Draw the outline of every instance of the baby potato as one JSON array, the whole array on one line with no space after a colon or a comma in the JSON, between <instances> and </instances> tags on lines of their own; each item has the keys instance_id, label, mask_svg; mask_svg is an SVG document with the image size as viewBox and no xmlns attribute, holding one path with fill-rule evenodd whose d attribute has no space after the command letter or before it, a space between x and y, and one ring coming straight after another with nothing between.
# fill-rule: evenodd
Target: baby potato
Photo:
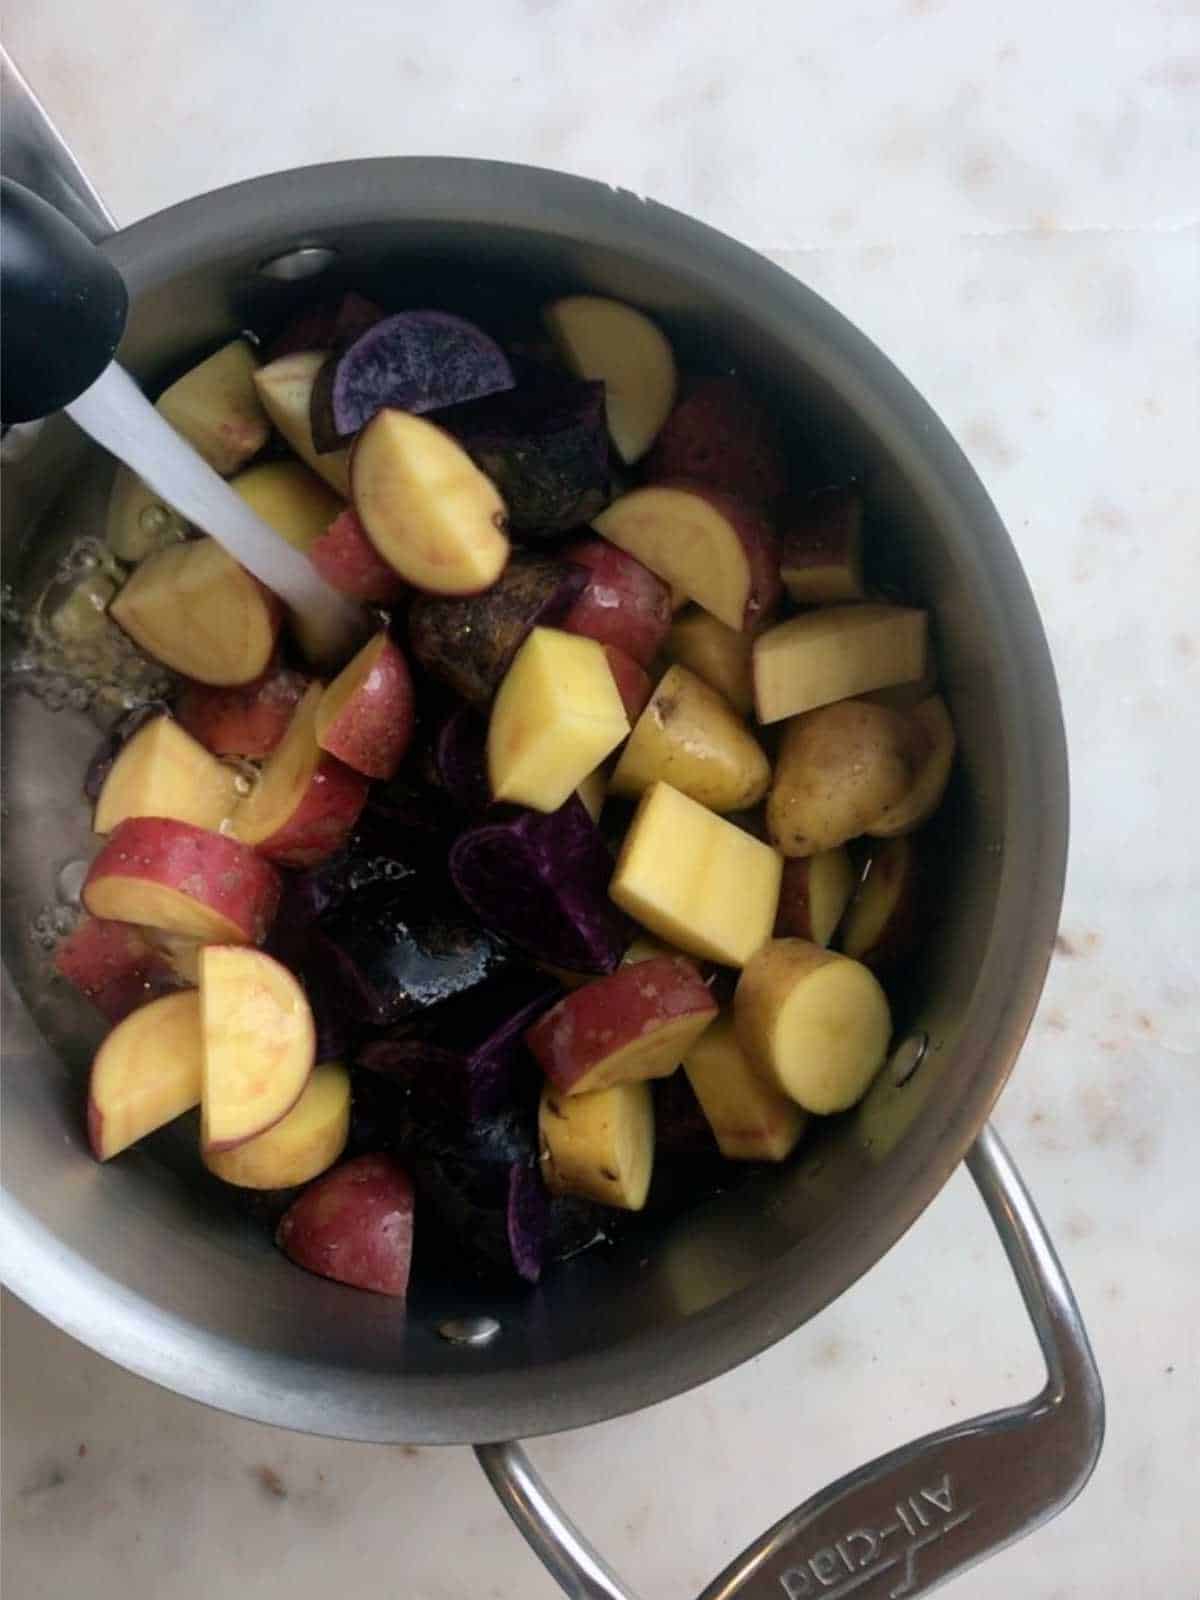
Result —
<instances>
[{"instance_id":1,"label":"baby potato","mask_svg":"<svg viewBox=\"0 0 1200 1600\"><path fill-rule=\"evenodd\" d=\"M865 832L886 809L896 804L912 784L911 742L905 717L892 709L862 700L843 700L794 717L785 727L765 812L771 840L785 857L801 857L832 848Z\"/></svg>"}]
</instances>

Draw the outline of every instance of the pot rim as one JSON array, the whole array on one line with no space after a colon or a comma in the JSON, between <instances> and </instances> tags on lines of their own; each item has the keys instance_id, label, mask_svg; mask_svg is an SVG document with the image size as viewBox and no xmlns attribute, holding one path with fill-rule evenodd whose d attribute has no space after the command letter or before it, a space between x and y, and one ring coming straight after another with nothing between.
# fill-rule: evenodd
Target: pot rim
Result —
<instances>
[{"instance_id":1,"label":"pot rim","mask_svg":"<svg viewBox=\"0 0 1200 1600\"><path fill-rule=\"evenodd\" d=\"M943 1186L978 1134L1014 1063L1040 996L1057 929L1067 852L1067 759L1060 703L1044 630L1014 548L983 486L944 424L890 361L838 311L755 251L672 209L595 181L530 166L442 157L388 157L292 169L217 189L156 214L106 239L102 247L126 277L132 296L207 258L263 258L263 216L278 218L280 252L354 225L406 220L531 229L637 257L741 309L833 387L900 463L933 520L963 532L955 547L1004 644L995 668L1000 702L1007 707L1005 817L1021 821L1007 839L990 935L957 1049L954 1095L922 1115L864 1198L852 1228L840 1227L836 1262L819 1262L821 1229L788 1251L744 1288L674 1324L585 1354L509 1372L471 1371L468 1352L460 1376L432 1378L326 1369L217 1338L125 1291L56 1239L7 1193L0 1194L0 1257L10 1289L63 1330L130 1370L197 1401L255 1420L318 1434L377 1442L476 1443L549 1433L606 1420L681 1393L764 1351L847 1289L903 1235ZM24 1011L5 976L11 1004Z\"/></svg>"}]
</instances>

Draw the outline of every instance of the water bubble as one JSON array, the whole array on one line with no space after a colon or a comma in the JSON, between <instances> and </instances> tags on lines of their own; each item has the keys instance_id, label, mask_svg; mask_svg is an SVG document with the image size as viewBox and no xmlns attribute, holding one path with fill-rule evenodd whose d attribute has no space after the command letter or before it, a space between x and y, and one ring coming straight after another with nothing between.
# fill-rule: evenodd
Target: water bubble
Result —
<instances>
[{"instance_id":1,"label":"water bubble","mask_svg":"<svg viewBox=\"0 0 1200 1600\"><path fill-rule=\"evenodd\" d=\"M75 906L80 904L81 890L88 871L88 862L81 858L75 858L65 863L59 871L56 887L60 899L64 904Z\"/></svg>"}]
</instances>

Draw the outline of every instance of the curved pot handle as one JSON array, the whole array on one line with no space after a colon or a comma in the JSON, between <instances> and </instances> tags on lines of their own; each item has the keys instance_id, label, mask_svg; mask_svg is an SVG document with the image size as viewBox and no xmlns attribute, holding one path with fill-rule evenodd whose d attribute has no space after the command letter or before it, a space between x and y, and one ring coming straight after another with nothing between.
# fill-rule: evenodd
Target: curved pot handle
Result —
<instances>
[{"instance_id":1,"label":"curved pot handle","mask_svg":"<svg viewBox=\"0 0 1200 1600\"><path fill-rule=\"evenodd\" d=\"M760 1537L703 1591L698 1600L843 1600L901 1600L927 1593L988 1555L1031 1532L1067 1506L1084 1487L1098 1458L1104 1433L1104 1402L1099 1373L1076 1303L1044 1226L998 1135L986 1126L966 1161L996 1227L1035 1328L1047 1367L1047 1384L1030 1402L956 1424L891 1452L818 1493ZM476 1456L505 1507L535 1552L572 1600L636 1600L555 1503L518 1443L479 1446Z\"/></svg>"}]
</instances>

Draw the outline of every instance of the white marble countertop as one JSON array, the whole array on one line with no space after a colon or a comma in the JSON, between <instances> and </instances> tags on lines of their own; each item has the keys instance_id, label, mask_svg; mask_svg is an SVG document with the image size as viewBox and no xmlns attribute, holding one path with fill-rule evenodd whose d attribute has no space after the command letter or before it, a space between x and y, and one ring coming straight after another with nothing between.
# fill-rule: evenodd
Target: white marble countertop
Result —
<instances>
[{"instance_id":1,"label":"white marble countertop","mask_svg":"<svg viewBox=\"0 0 1200 1600\"><path fill-rule=\"evenodd\" d=\"M758 246L839 306L887 351L937 408L973 457L1013 534L1043 609L1061 677L1073 762L1073 850L1059 950L1035 1027L996 1117L1062 1248L1108 1386L1109 1440L1094 1481L1062 1519L960 1580L951 1592L979 1600L1190 1600L1200 1594L1193 1493L1200 1446L1200 952L1200 863L1193 820L1200 766L1200 487L1195 460L1200 431L1200 11L1193 0L1012 0L1002 8L945 0L733 5L714 0L456 0L430 7L371 1L258 0L252 5L11 0L6 42L122 221L235 179L304 162L380 153L490 154L599 176L682 207ZM383 1450L293 1436L212 1414L127 1376L8 1301L4 1345L4 1596L313 1599L329 1591L420 1600L549 1600L557 1591L518 1539L465 1450ZM532 1455L607 1555L645 1596L689 1596L763 1526L834 1475L928 1429L1030 1393L1040 1380L1030 1330L970 1183L962 1173L869 1278L768 1354L697 1392L626 1420L536 1444Z\"/></svg>"}]
</instances>

